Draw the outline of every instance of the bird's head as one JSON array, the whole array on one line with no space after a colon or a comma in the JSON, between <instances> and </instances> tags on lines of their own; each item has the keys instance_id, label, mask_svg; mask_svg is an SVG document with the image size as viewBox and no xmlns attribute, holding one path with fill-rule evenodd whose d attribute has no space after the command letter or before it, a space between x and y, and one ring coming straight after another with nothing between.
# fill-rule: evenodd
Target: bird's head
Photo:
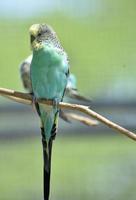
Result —
<instances>
[{"instance_id":1,"label":"bird's head","mask_svg":"<svg viewBox=\"0 0 136 200\"><path fill-rule=\"evenodd\" d=\"M56 37L56 33L54 31L49 25L45 24L34 24L30 27L29 31L30 35L30 41L32 49L37 50L43 47L43 43L47 42L45 41L49 42L54 41L54 40Z\"/></svg>"}]
</instances>

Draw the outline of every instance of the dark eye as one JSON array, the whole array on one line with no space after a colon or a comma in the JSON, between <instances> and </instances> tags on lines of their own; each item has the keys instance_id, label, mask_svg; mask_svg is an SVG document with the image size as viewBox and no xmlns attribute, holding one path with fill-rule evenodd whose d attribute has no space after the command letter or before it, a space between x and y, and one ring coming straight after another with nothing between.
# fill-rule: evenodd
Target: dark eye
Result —
<instances>
[{"instance_id":1,"label":"dark eye","mask_svg":"<svg viewBox=\"0 0 136 200\"><path fill-rule=\"evenodd\" d=\"M44 29L43 32L45 34L49 33L49 30L48 29Z\"/></svg>"}]
</instances>

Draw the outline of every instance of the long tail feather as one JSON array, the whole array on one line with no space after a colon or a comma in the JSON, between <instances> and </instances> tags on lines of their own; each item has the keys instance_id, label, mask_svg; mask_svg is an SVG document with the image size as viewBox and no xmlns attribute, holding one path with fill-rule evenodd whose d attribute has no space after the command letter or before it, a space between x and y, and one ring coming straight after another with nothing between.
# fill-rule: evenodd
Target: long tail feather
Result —
<instances>
[{"instance_id":1,"label":"long tail feather","mask_svg":"<svg viewBox=\"0 0 136 200\"><path fill-rule=\"evenodd\" d=\"M43 159L44 163L43 174L44 172L43 177L43 182L44 188L43 186L44 192L44 200L49 200L50 190L50 184L51 168L51 162L52 150L53 140L55 139L57 128L56 130L56 125L54 122L54 126L53 124L50 140L49 139L48 143L45 137L44 128L41 128L42 139L43 151Z\"/></svg>"},{"instance_id":2,"label":"long tail feather","mask_svg":"<svg viewBox=\"0 0 136 200\"><path fill-rule=\"evenodd\" d=\"M43 187L44 191L44 200L48 200L49 199L50 189L50 183L51 167L51 163L52 147L52 138L50 139L48 143L47 142L43 137L42 141L43 147L43 151L44 167L44 189Z\"/></svg>"}]
</instances>

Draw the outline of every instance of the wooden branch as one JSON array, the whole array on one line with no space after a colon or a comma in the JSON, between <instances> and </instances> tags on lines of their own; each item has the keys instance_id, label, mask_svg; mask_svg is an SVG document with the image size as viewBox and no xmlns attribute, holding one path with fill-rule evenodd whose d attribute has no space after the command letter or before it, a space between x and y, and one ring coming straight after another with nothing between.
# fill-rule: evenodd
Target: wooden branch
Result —
<instances>
[{"instance_id":1,"label":"wooden branch","mask_svg":"<svg viewBox=\"0 0 136 200\"><path fill-rule=\"evenodd\" d=\"M87 117L77 114L70 113L66 113L66 116L71 119L74 120L78 121L83 124L89 126L95 126L99 124L100 123L96 120L91 119ZM20 98L21 97L9 96L4 94L0 94L2 95L2 96L14 101L15 101L19 103L28 104L28 105L32 104L32 102L28 100ZM9 93L9 90L6 89L6 94L7 92L8 91ZM3 89L2 88L2 93L3 93ZM14 94L14 91L11 92ZM4 92L5 94L5 90L4 88ZM29 96L28 97L29 99Z\"/></svg>"},{"instance_id":2,"label":"wooden branch","mask_svg":"<svg viewBox=\"0 0 136 200\"><path fill-rule=\"evenodd\" d=\"M122 134L123 134L132 139L136 141L136 135L132 132L122 127L111 121L107 119L101 115L95 112L88 107L86 106L81 105L73 104L68 103L60 102L58 106L62 109L65 109L79 111L86 114L87 115L92 117L101 122L107 126ZM23 103L31 105L32 103L32 96L29 94L18 92L16 91L3 88L0 88L0 95L11 99L20 103ZM40 104L53 105L53 102L50 100L39 99L38 101Z\"/></svg>"}]
</instances>

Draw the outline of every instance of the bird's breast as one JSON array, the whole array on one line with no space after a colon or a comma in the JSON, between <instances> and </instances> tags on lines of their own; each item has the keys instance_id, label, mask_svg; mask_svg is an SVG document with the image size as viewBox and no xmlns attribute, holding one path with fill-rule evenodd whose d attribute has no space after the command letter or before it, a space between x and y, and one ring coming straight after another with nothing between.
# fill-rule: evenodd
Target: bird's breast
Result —
<instances>
[{"instance_id":1,"label":"bird's breast","mask_svg":"<svg viewBox=\"0 0 136 200\"><path fill-rule=\"evenodd\" d=\"M58 54L55 50L51 49L44 49L38 53L33 55L33 58L31 66L31 75L33 91L34 91L36 97L41 98L46 98L48 99L57 98L61 99L67 82L66 72L68 67L66 61L65 62L66 58L62 55Z\"/></svg>"}]
</instances>

